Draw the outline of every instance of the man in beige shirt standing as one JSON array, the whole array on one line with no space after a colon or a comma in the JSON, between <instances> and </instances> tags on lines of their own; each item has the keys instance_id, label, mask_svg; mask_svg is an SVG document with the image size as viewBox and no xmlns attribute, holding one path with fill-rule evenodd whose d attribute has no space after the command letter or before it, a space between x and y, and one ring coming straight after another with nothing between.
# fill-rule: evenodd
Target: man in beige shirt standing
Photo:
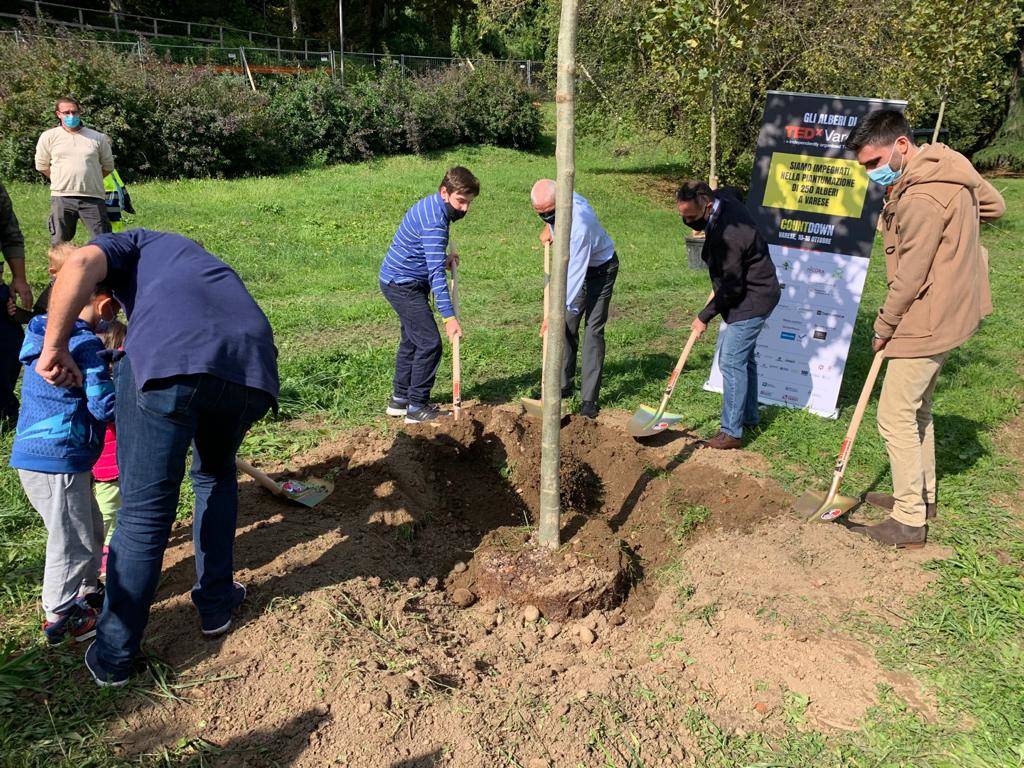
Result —
<instances>
[{"instance_id":1,"label":"man in beige shirt standing","mask_svg":"<svg viewBox=\"0 0 1024 768\"><path fill-rule=\"evenodd\" d=\"M888 293L874 324L873 351L884 350L888 363L876 418L890 458L894 494L869 493L864 500L891 513L881 524L851 526L854 530L890 547L923 547L927 536L927 521L937 515L935 458L932 401L939 373L949 354L976 333L983 318L992 313L987 254L979 241L980 222L998 219L1006 208L1002 197L961 154L939 143L917 147L903 113L884 109L870 114L853 130L845 145L856 154L872 181L890 189L882 215Z\"/></svg>"},{"instance_id":2,"label":"man in beige shirt standing","mask_svg":"<svg viewBox=\"0 0 1024 768\"><path fill-rule=\"evenodd\" d=\"M35 168L51 181L51 210L48 223L52 244L69 241L74 237L79 219L85 224L91 239L111 230L104 203L104 177L115 169L109 136L82 126L80 105L73 97L62 97L56 104L55 114L61 125L43 132L36 144Z\"/></svg>"}]
</instances>

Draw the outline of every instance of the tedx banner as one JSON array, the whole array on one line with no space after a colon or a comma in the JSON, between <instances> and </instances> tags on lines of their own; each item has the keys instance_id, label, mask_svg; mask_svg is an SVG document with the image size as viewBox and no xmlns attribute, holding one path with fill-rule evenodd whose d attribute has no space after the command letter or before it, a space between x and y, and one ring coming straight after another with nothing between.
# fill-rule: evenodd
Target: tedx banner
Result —
<instances>
[{"instance_id":1,"label":"tedx banner","mask_svg":"<svg viewBox=\"0 0 1024 768\"><path fill-rule=\"evenodd\" d=\"M758 339L757 354L760 402L805 409L833 419L865 280L883 194L844 145L849 133L865 115L880 108L904 109L907 102L772 91L768 93L747 203L768 244L782 290L781 300ZM705 389L722 392L722 379L717 354Z\"/></svg>"}]
</instances>

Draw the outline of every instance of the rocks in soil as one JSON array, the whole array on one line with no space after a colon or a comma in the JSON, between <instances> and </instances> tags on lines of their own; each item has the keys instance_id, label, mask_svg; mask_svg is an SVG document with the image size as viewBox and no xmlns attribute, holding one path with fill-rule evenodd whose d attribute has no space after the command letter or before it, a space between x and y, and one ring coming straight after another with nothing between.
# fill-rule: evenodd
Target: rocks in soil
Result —
<instances>
[{"instance_id":1,"label":"rocks in soil","mask_svg":"<svg viewBox=\"0 0 1024 768\"><path fill-rule=\"evenodd\" d=\"M526 622L531 624L537 622L541 615L540 611L535 605L528 605L524 610L523 617Z\"/></svg>"},{"instance_id":2,"label":"rocks in soil","mask_svg":"<svg viewBox=\"0 0 1024 768\"><path fill-rule=\"evenodd\" d=\"M577 627L576 634L580 642L584 645L592 645L596 640L596 635L590 628L581 625Z\"/></svg>"},{"instance_id":3,"label":"rocks in soil","mask_svg":"<svg viewBox=\"0 0 1024 768\"><path fill-rule=\"evenodd\" d=\"M452 568L452 572L456 574L460 574L466 571L468 567L465 562L460 561L456 562Z\"/></svg>"},{"instance_id":4,"label":"rocks in soil","mask_svg":"<svg viewBox=\"0 0 1024 768\"><path fill-rule=\"evenodd\" d=\"M545 636L549 639L554 639L562 632L562 625L557 622L551 622L545 627L544 632Z\"/></svg>"},{"instance_id":5,"label":"rocks in soil","mask_svg":"<svg viewBox=\"0 0 1024 768\"><path fill-rule=\"evenodd\" d=\"M458 588L452 591L451 596L452 601L457 607L465 609L473 605L477 599L473 592L465 588Z\"/></svg>"}]
</instances>

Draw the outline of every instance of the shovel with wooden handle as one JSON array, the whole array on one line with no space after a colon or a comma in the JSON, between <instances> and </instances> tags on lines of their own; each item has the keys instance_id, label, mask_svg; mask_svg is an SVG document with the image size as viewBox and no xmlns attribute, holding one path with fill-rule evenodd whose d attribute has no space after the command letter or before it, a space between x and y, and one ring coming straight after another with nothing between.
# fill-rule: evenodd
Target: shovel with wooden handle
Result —
<instances>
[{"instance_id":1,"label":"shovel with wooden handle","mask_svg":"<svg viewBox=\"0 0 1024 768\"><path fill-rule=\"evenodd\" d=\"M543 315L545 329L542 340L542 366L541 391L543 395L545 376L547 352L547 332L549 281L550 247L550 243L545 242L544 247L544 272ZM524 398L520 398L527 415L533 418L541 418L543 408L541 399Z\"/></svg>"},{"instance_id":2,"label":"shovel with wooden handle","mask_svg":"<svg viewBox=\"0 0 1024 768\"><path fill-rule=\"evenodd\" d=\"M453 355L452 369L453 381L453 416L457 421L461 414L462 405L461 390L461 371L460 336L456 335L452 341ZM453 261L451 268L452 275L450 292L452 304L456 319L459 319L457 265Z\"/></svg>"},{"instance_id":3,"label":"shovel with wooden handle","mask_svg":"<svg viewBox=\"0 0 1024 768\"><path fill-rule=\"evenodd\" d=\"M832 482L826 495L806 491L794 504L794 510L809 522L816 520L820 522L828 522L836 520L861 503L861 499L839 494L839 490L865 410L884 359L884 350L876 352L861 392L852 418L835 464Z\"/></svg>"},{"instance_id":4,"label":"shovel with wooden handle","mask_svg":"<svg viewBox=\"0 0 1024 768\"><path fill-rule=\"evenodd\" d=\"M236 457L235 462L237 469L250 477L275 496L311 508L326 498L333 492L334 486L330 481L318 478L307 478L300 481L287 479L280 483L274 480L268 475L240 458Z\"/></svg>"},{"instance_id":5,"label":"shovel with wooden handle","mask_svg":"<svg viewBox=\"0 0 1024 768\"><path fill-rule=\"evenodd\" d=\"M697 331L693 329L670 377L657 411L645 405L640 405L628 423L627 428L630 435L636 438L651 436L667 429L682 420L683 416L665 412L667 405L697 337ZM709 295L705 305L709 304L715 296L713 291Z\"/></svg>"}]
</instances>

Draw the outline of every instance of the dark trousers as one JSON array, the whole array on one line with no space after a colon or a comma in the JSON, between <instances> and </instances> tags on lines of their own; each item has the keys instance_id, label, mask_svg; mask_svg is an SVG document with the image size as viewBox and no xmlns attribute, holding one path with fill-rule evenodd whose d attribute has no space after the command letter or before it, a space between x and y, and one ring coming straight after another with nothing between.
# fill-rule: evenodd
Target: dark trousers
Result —
<instances>
[{"instance_id":1,"label":"dark trousers","mask_svg":"<svg viewBox=\"0 0 1024 768\"><path fill-rule=\"evenodd\" d=\"M263 416L273 404L270 394L205 374L178 376L151 382L143 392L137 390L129 359L125 356L117 366L116 385L117 456L120 473L122 506L109 548L106 577L106 600L96 635L97 658L103 671L129 673L133 657L138 653L161 572L163 556L175 517L189 446L194 450L190 478L195 494L193 526L196 576L191 598L201 615L217 615L230 611L233 579L233 546L237 513L236 452L250 426Z\"/></svg>"},{"instance_id":2,"label":"dark trousers","mask_svg":"<svg viewBox=\"0 0 1024 768\"><path fill-rule=\"evenodd\" d=\"M401 327L401 337L396 356L393 396L401 400L407 400L411 406L422 407L428 404L442 356L442 342L429 301L429 287L428 283L386 284L381 281L381 291L399 316Z\"/></svg>"},{"instance_id":3,"label":"dark trousers","mask_svg":"<svg viewBox=\"0 0 1024 768\"><path fill-rule=\"evenodd\" d=\"M7 314L7 304L10 294L8 286L0 282L0 427L8 425L12 428L16 425L19 411L19 403L15 393L16 386L21 367L19 356L24 337L22 326Z\"/></svg>"},{"instance_id":4,"label":"dark trousers","mask_svg":"<svg viewBox=\"0 0 1024 768\"><path fill-rule=\"evenodd\" d=\"M601 265L588 269L583 287L573 303L571 312L566 314L566 336L564 365L561 385L564 397L572 393L574 386L581 323L585 320L586 327L583 345L581 400L598 403L606 349L604 331L608 318L611 298L617 275L619 263L615 255L610 260Z\"/></svg>"},{"instance_id":5,"label":"dark trousers","mask_svg":"<svg viewBox=\"0 0 1024 768\"><path fill-rule=\"evenodd\" d=\"M52 245L57 243L70 241L74 238L79 220L85 225L91 239L112 230L107 214L104 198L73 196L51 196L51 212L48 218L48 227Z\"/></svg>"}]
</instances>

